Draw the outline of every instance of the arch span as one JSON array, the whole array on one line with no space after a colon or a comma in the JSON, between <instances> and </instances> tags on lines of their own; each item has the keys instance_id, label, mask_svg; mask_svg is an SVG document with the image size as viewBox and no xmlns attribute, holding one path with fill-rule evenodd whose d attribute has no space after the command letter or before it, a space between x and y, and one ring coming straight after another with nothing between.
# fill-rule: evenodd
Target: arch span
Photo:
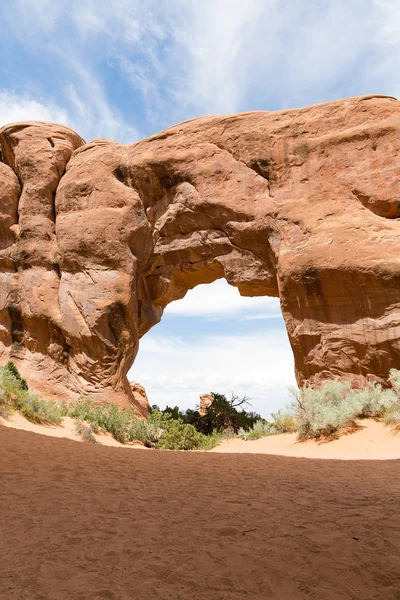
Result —
<instances>
[{"instance_id":1,"label":"arch span","mask_svg":"<svg viewBox=\"0 0 400 600\"><path fill-rule=\"evenodd\" d=\"M85 145L79 136L63 126L35 122L8 126L0 131L2 154L1 241L0 357L13 357L30 383L46 395L88 395L125 404L133 399L125 376L136 355L140 337L160 320L164 307L196 285L224 277L244 295L278 295L294 354L297 380L319 382L334 375L360 384L371 376L385 382L390 368L400 366L399 242L400 103L389 97L365 96L296 110L246 113L237 115L194 119L130 146L100 139Z\"/></svg>"}]
</instances>

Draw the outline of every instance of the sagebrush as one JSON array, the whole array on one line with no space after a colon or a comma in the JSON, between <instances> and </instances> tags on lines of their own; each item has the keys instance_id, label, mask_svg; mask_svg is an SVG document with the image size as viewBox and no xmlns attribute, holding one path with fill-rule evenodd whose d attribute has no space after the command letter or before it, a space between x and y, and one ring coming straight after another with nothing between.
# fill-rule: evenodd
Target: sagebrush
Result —
<instances>
[{"instance_id":1,"label":"sagebrush","mask_svg":"<svg viewBox=\"0 0 400 600\"><path fill-rule=\"evenodd\" d=\"M291 390L294 400L291 409L298 434L300 439L315 438L332 435L345 428L355 425L355 419L368 417L385 419L385 415L390 414L396 415L396 405L400 409L400 372L393 369L390 373L391 389L383 389L381 385L371 382L364 388L360 390L354 390L349 383L333 380L316 389L306 386L298 390Z\"/></svg>"}]
</instances>

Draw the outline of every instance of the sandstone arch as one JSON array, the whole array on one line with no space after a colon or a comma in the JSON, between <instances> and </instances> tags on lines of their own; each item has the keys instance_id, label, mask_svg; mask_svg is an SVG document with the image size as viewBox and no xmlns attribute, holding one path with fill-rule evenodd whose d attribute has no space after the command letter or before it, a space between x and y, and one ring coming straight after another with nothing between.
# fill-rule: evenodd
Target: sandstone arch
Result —
<instances>
[{"instance_id":1,"label":"sandstone arch","mask_svg":"<svg viewBox=\"0 0 400 600\"><path fill-rule=\"evenodd\" d=\"M86 144L77 134L63 126L37 122L9 125L1 129L0 196L0 361L13 358L30 384L46 395L70 398L80 394L125 404L133 400L125 374L135 358L140 337L160 320L163 308L195 285L224 277L244 295L278 295L295 358L297 380L319 382L336 375L359 384L371 377L386 381L390 367L400 367L400 195L399 190L400 102L390 97L366 96L295 110L250 113L193 119L130 146L102 139Z\"/></svg>"}]
</instances>

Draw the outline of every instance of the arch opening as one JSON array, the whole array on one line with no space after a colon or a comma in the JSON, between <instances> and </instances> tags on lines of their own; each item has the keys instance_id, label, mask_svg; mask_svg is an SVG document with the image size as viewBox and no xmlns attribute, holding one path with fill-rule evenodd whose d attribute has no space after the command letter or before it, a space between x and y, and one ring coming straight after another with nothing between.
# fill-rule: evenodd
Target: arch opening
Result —
<instances>
[{"instance_id":1,"label":"arch opening","mask_svg":"<svg viewBox=\"0 0 400 600\"><path fill-rule=\"evenodd\" d=\"M199 403L199 394L212 391L226 394L228 398L232 392L249 396L253 410L265 417L288 403L287 386L295 384L293 355L280 307L278 298L262 296L244 297L224 279L220 278L209 284L201 284L188 291L184 298L170 303L166 308L160 323L142 337L135 363L128 374L128 378L142 383L146 389L150 402L164 408L168 406L178 406L182 409L192 408Z\"/></svg>"}]
</instances>

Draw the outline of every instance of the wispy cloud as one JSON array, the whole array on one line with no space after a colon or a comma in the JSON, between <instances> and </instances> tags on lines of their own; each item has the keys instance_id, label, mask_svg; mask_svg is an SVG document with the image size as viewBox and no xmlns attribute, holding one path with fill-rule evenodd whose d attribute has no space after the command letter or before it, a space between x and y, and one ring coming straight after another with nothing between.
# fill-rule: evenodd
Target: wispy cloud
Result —
<instances>
[{"instance_id":1,"label":"wispy cloud","mask_svg":"<svg viewBox=\"0 0 400 600\"><path fill-rule=\"evenodd\" d=\"M16 0L0 8L4 39L14 39L49 70L47 81L48 104L61 105L85 137L110 136L125 142L132 141L140 135L197 115L257 109L274 109L309 104L334 98L373 92L396 94L400 87L399 54L400 9L397 0L340 0L280 2L273 0L173 0L160 3L153 0L121 0L113 3L108 0L70 0L68 4L46 0ZM24 88L23 93L36 97ZM59 69L64 77L57 77Z\"/></svg>"},{"instance_id":2,"label":"wispy cloud","mask_svg":"<svg viewBox=\"0 0 400 600\"><path fill-rule=\"evenodd\" d=\"M8 92L23 102L26 97L35 98L35 94L41 97L40 103L46 106L61 106L59 113L68 119L68 124L87 140L97 137L108 137L124 142L135 142L141 135L134 124L134 117L123 116L117 102L111 100L112 83L106 81L104 75L109 53L105 42L117 35L118 21L111 17L118 15L118 5L103 2L98 11L95 3L87 1L79 2L72 0L68 5L41 0L18 0L12 5L0 7L0 15L5 38L11 40L21 53L26 53L35 65L39 65L36 80L29 80L29 67L24 75L25 89L21 89L21 85L9 87ZM25 103L27 118L34 118L35 111L29 112L29 106ZM126 37L132 22L125 18Z\"/></svg>"},{"instance_id":3,"label":"wispy cloud","mask_svg":"<svg viewBox=\"0 0 400 600\"><path fill-rule=\"evenodd\" d=\"M248 319L282 318L279 299L267 297L245 297L241 296L236 288L230 287L224 278L215 282L211 285L200 285L189 291L183 299L173 302L166 307L165 311L165 315L178 315L190 317L199 316L210 319L230 319L234 317L239 317Z\"/></svg>"}]
</instances>

